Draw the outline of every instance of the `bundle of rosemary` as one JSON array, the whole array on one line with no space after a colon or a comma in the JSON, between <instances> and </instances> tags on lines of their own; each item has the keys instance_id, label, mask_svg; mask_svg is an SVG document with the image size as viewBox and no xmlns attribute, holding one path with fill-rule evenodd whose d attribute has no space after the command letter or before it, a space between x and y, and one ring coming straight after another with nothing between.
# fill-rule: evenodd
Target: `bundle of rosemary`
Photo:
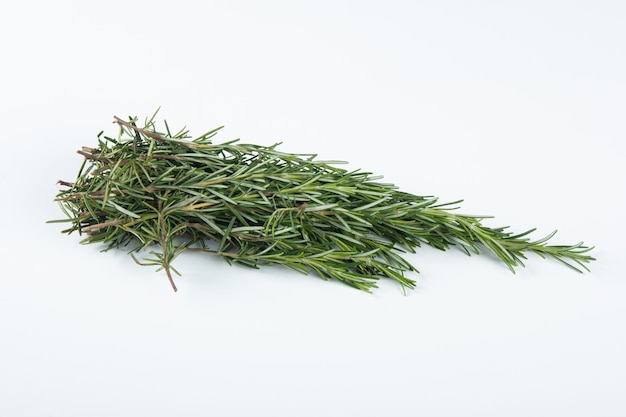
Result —
<instances>
[{"instance_id":1,"label":"bundle of rosemary","mask_svg":"<svg viewBox=\"0 0 626 417\"><path fill-rule=\"evenodd\" d=\"M314 273L326 279L333 278L360 290L371 291L381 277L392 278L404 288L414 288L415 282L404 274L417 269L401 255L407 251L412 252L423 243L442 250L455 246L469 254L488 249L512 271L523 263L527 252L553 258L578 271L588 270L584 264L594 259L587 253L592 249L580 243L568 246L546 245L554 233L532 242L528 236L534 229L518 234L508 232L506 227L491 228L480 223L485 218L454 213L457 202L439 204L436 198L405 193L367 172L340 169L335 162L317 161L314 154L290 154L276 150L278 144L269 147L240 143L236 140L214 145L212 138L220 128L212 130L190 141L186 128L172 134L166 121L164 133L156 130L155 114L140 128L136 119L113 118L119 129L117 139L98 134L98 147L79 150L84 159L74 183L59 181L62 187L56 198L67 219L51 221L72 223L63 233L86 235L81 243L103 243L106 249L128 247L137 264L157 266L164 271L176 292L172 272L180 275L172 265L175 257L188 250L200 251L221 256L228 261L254 267L271 264L280 264L302 273ZM151 255L139 261L133 254L145 250Z\"/></svg>"}]
</instances>

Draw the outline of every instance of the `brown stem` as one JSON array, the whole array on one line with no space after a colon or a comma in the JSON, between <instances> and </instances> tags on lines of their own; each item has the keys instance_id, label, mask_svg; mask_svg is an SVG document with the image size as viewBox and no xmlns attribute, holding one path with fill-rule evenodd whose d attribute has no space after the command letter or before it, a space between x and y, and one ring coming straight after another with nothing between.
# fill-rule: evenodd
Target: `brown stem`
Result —
<instances>
[{"instance_id":1,"label":"brown stem","mask_svg":"<svg viewBox=\"0 0 626 417\"><path fill-rule=\"evenodd\" d=\"M174 292L177 292L177 288L172 277L169 266L170 265L166 264L164 269L165 269L166 274Z\"/></svg>"},{"instance_id":2,"label":"brown stem","mask_svg":"<svg viewBox=\"0 0 626 417\"><path fill-rule=\"evenodd\" d=\"M78 150L77 153L83 156L88 159L93 160L99 159L98 158L98 156L91 154L93 153L86 152L82 150Z\"/></svg>"},{"instance_id":3,"label":"brown stem","mask_svg":"<svg viewBox=\"0 0 626 417\"><path fill-rule=\"evenodd\" d=\"M102 223L87 226L82 228L83 231L87 231L95 229L97 229L110 226L114 226L119 225L124 223L124 220L118 219L119 220L114 220Z\"/></svg>"},{"instance_id":4,"label":"brown stem","mask_svg":"<svg viewBox=\"0 0 626 417\"><path fill-rule=\"evenodd\" d=\"M137 127L132 124L125 121L114 115L114 122L113 122L132 130L140 133L144 135L160 141L164 141L167 139L163 135L157 134L159 133L149 131L145 129Z\"/></svg>"}]
</instances>

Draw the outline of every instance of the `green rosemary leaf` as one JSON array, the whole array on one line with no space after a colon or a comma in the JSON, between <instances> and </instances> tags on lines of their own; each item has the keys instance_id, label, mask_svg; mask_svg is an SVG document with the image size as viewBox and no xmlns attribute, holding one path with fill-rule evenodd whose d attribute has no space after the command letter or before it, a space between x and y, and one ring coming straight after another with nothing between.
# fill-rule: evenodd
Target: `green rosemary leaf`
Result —
<instances>
[{"instance_id":1,"label":"green rosemary leaf","mask_svg":"<svg viewBox=\"0 0 626 417\"><path fill-rule=\"evenodd\" d=\"M126 209L111 201L107 201L107 204L114 207L115 209L124 214L131 217L136 218L140 218L140 216Z\"/></svg>"},{"instance_id":2,"label":"green rosemary leaf","mask_svg":"<svg viewBox=\"0 0 626 417\"><path fill-rule=\"evenodd\" d=\"M195 215L212 229L222 236L225 234L223 230L217 226L215 222L208 217L200 214Z\"/></svg>"},{"instance_id":3,"label":"green rosemary leaf","mask_svg":"<svg viewBox=\"0 0 626 417\"><path fill-rule=\"evenodd\" d=\"M337 207L337 203L330 203L332 204L328 204L316 206L308 206L304 208L304 212L316 212L328 210Z\"/></svg>"}]
</instances>

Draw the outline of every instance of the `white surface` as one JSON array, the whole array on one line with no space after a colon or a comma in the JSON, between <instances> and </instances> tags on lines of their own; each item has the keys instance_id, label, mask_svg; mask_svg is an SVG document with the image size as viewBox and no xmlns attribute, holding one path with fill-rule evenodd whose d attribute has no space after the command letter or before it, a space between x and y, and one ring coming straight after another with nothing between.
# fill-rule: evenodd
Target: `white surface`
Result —
<instances>
[{"instance_id":1,"label":"white surface","mask_svg":"<svg viewBox=\"0 0 626 417\"><path fill-rule=\"evenodd\" d=\"M3 123L0 208L3 268L0 307L0 415L13 416L418 416L626 416L625 282L623 268L624 209L626 77L626 8L623 1L561 2L286 2L131 2L13 2L2 7L0 105ZM158 105L171 125L186 125L196 134L225 123L217 141L235 138L267 145L281 140L285 151L318 152L323 159L345 159L355 167L379 173L409 192L440 196L444 201L465 197L464 212L496 215L493 224L509 224L519 230L538 226L540 234L559 228L555 243L587 242L597 247L591 274L580 275L534 256L516 276L488 257L424 249L409 258L421 269L417 289L406 296L392 283L384 281L374 295L274 268L256 271L193 255L180 258L179 293L173 294L164 276L136 265L124 252L104 254L58 232L62 227L43 223L62 214L52 202L58 179L72 180L81 161L75 150L93 144L99 130L112 131L112 115L148 117Z\"/></svg>"}]
</instances>

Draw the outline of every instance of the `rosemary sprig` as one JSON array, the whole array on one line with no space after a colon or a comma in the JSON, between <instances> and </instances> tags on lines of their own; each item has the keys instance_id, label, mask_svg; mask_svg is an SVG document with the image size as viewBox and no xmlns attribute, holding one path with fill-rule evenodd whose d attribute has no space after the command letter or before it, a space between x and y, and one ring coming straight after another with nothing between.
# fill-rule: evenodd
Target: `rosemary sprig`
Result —
<instances>
[{"instance_id":1,"label":"rosemary sprig","mask_svg":"<svg viewBox=\"0 0 626 417\"><path fill-rule=\"evenodd\" d=\"M107 249L130 246L130 253L138 264L157 266L166 273L172 287L176 291L172 273L180 275L171 264L184 251L200 251L221 256L226 260L256 268L267 264L279 264L305 274L313 272L326 279L335 279L353 287L369 292L381 277L392 278L404 288L414 288L415 281L406 276L406 272L417 271L401 254L425 244L444 250L456 245L469 254L489 250L513 272L515 267L522 266L528 252L555 259L577 271L588 270L585 264L595 259L587 253L592 249L582 244L556 246L547 244L554 234L532 241L528 236L535 229L514 235L504 227L490 228L481 223L486 217L455 214L457 202L439 204L437 198L406 193L365 171L339 169L337 161L318 161L315 154L290 154L277 150L278 144L267 146L240 143L236 140L218 144L211 142L219 127L191 140L186 128L172 134L166 122L164 133L156 130L155 114L139 128L134 117L127 121L114 117L120 131L116 138L98 134L98 146L77 151L85 158L73 183L58 181L64 187L55 198L68 219L51 221L71 223L64 233L86 235L81 243L103 243ZM148 249L149 257L138 261L134 253Z\"/></svg>"}]
</instances>

